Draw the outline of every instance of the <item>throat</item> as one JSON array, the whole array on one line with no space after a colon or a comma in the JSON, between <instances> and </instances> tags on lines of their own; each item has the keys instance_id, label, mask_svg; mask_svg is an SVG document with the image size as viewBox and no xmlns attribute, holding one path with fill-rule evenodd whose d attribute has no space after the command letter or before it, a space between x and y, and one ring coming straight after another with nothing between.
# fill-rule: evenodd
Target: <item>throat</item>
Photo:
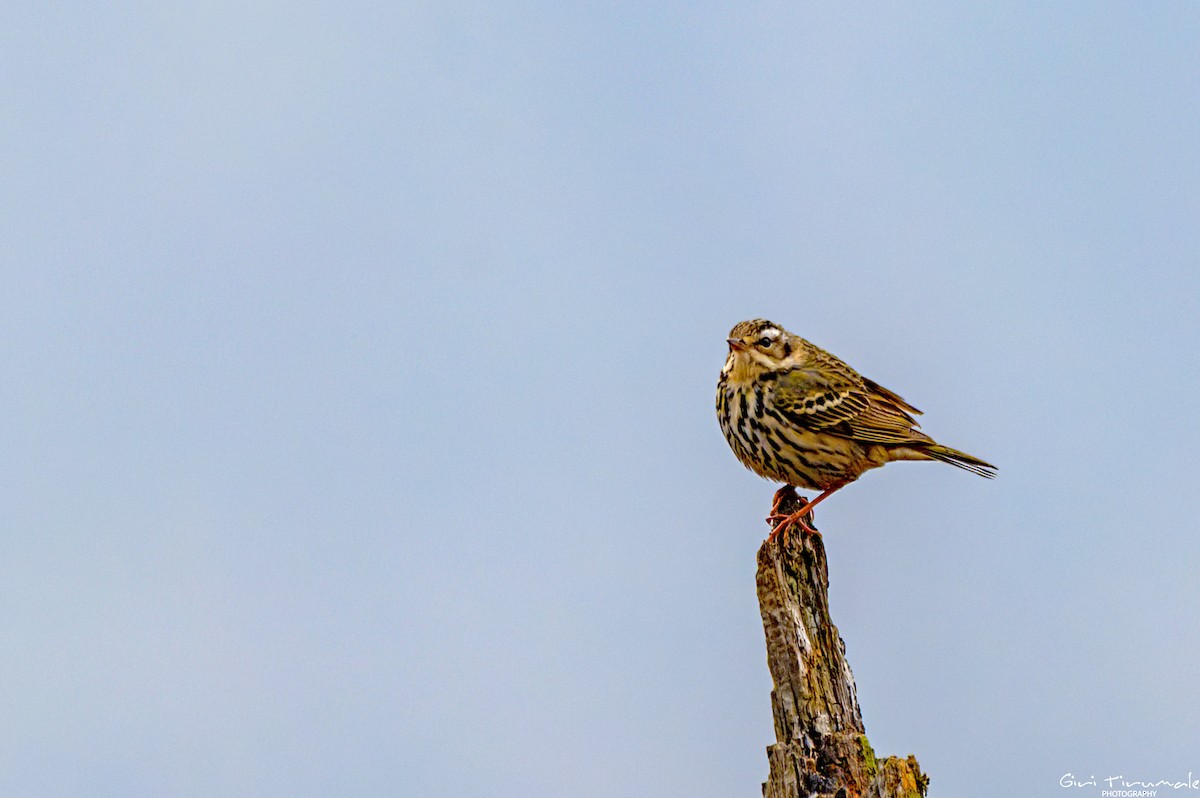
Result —
<instances>
[{"instance_id":1,"label":"throat","mask_svg":"<svg viewBox=\"0 0 1200 798\"><path fill-rule=\"evenodd\" d=\"M726 370L726 379L729 384L736 387L745 387L756 381L767 370L759 364L748 358L733 357L727 365Z\"/></svg>"}]
</instances>

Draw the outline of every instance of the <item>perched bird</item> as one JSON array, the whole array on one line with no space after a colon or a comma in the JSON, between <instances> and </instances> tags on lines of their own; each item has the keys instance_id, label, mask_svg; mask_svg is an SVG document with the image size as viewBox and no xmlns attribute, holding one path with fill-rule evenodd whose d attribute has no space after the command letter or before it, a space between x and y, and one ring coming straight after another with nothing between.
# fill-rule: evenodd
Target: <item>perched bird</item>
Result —
<instances>
[{"instance_id":1,"label":"perched bird","mask_svg":"<svg viewBox=\"0 0 1200 798\"><path fill-rule=\"evenodd\" d=\"M763 477L785 484L776 494L769 521L779 521L769 540L793 525L815 532L803 519L817 504L870 469L898 460L940 460L987 478L995 477L996 467L976 457L937 443L919 429L914 417L921 412L893 392L864 377L840 359L770 321L757 318L734 325L727 340L729 353L718 382L716 406L720 427L735 455L748 468ZM790 491L789 486L823 491L819 495L789 517L777 513L783 498Z\"/></svg>"}]
</instances>

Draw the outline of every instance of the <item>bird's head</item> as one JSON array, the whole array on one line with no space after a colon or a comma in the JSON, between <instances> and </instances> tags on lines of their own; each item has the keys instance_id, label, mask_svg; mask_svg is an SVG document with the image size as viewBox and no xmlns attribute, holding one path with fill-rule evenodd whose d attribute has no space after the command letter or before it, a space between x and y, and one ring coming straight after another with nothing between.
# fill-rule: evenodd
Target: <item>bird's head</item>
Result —
<instances>
[{"instance_id":1,"label":"bird's head","mask_svg":"<svg viewBox=\"0 0 1200 798\"><path fill-rule=\"evenodd\" d=\"M790 334L779 325L763 319L756 319L741 322L734 326L728 337L729 354L724 371L737 379L746 379L763 372L778 369L792 354L793 347Z\"/></svg>"}]
</instances>

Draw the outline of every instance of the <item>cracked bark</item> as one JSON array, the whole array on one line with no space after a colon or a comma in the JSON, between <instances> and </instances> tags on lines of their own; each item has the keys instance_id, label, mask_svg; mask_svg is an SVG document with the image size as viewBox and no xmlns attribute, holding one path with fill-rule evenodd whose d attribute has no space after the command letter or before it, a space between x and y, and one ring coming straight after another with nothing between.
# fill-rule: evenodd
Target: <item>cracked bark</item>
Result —
<instances>
[{"instance_id":1,"label":"cracked bark","mask_svg":"<svg viewBox=\"0 0 1200 798\"><path fill-rule=\"evenodd\" d=\"M766 639L768 665L774 685L771 698L777 742L767 748L770 770L762 791L765 798L923 798L929 782L914 757L877 759L865 735L853 677L845 656L845 646L829 617L827 560L821 537L792 528L784 545L779 540L763 544L758 551L757 589ZM780 506L781 513L796 512L804 502L792 493Z\"/></svg>"}]
</instances>

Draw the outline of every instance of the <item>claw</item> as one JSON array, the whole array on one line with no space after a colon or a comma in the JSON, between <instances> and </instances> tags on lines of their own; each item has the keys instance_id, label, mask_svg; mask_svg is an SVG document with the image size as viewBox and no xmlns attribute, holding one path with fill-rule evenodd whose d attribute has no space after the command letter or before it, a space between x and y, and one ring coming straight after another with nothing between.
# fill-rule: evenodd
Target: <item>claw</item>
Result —
<instances>
[{"instance_id":1,"label":"claw","mask_svg":"<svg viewBox=\"0 0 1200 798\"><path fill-rule=\"evenodd\" d=\"M805 498L797 499L802 505L801 509L789 515L785 515L778 512L780 505L785 497L795 497L794 489L789 486L785 486L776 492L775 499L771 512L767 519L768 524L780 523L775 525L767 540L772 541L782 535L785 546L787 539L787 529L792 526L798 526L804 531L811 534L820 535L818 531L804 519L811 516L814 507L843 485L839 484L826 490L810 502Z\"/></svg>"},{"instance_id":2,"label":"claw","mask_svg":"<svg viewBox=\"0 0 1200 798\"><path fill-rule=\"evenodd\" d=\"M788 485L784 485L774 494L773 504L765 520L769 524L786 517L779 512L780 507L786 498L797 499L795 489ZM802 503L806 503L807 499L798 499Z\"/></svg>"},{"instance_id":3,"label":"claw","mask_svg":"<svg viewBox=\"0 0 1200 798\"><path fill-rule=\"evenodd\" d=\"M773 514L767 518L769 523L779 522L774 528L767 538L768 542L773 541L778 537L782 537L782 544L786 546L788 529L797 525L803 532L820 536L820 532L813 527L806 519L811 518L813 514L805 508L789 515Z\"/></svg>"}]
</instances>

